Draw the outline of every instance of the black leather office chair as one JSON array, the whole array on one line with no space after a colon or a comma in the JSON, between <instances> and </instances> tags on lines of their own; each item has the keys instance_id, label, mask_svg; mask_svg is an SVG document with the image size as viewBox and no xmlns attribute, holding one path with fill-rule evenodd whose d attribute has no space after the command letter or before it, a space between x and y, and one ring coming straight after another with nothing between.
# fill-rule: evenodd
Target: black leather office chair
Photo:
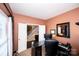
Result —
<instances>
[{"instance_id":1,"label":"black leather office chair","mask_svg":"<svg viewBox=\"0 0 79 59\"><path fill-rule=\"evenodd\" d=\"M39 35L35 35L35 42L39 42Z\"/></svg>"},{"instance_id":2,"label":"black leather office chair","mask_svg":"<svg viewBox=\"0 0 79 59\"><path fill-rule=\"evenodd\" d=\"M53 56L57 55L58 42L58 41L52 39L52 34L46 34L44 35L45 39L45 48L46 56Z\"/></svg>"}]
</instances>

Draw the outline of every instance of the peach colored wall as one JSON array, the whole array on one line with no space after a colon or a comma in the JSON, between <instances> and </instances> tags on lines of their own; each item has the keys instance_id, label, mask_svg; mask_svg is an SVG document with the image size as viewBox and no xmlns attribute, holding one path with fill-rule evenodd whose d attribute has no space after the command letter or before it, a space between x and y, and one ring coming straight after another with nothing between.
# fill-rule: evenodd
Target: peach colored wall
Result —
<instances>
[{"instance_id":1,"label":"peach colored wall","mask_svg":"<svg viewBox=\"0 0 79 59\"><path fill-rule=\"evenodd\" d=\"M70 11L63 14L57 16L48 20L46 24L47 26L47 31L49 34L51 28L52 29L56 29L56 24L67 22L70 22L70 38L59 37L57 36L55 37L58 41L63 43L66 44L68 42L70 42L73 48L76 48L79 53L79 26L74 23L79 22L79 8L77 8L75 9Z\"/></svg>"},{"instance_id":2,"label":"peach colored wall","mask_svg":"<svg viewBox=\"0 0 79 59\"><path fill-rule=\"evenodd\" d=\"M0 9L3 10L4 13L8 16L10 16L10 14L3 3L0 3ZM7 7L8 7L8 6L7 5Z\"/></svg>"},{"instance_id":3,"label":"peach colored wall","mask_svg":"<svg viewBox=\"0 0 79 59\"><path fill-rule=\"evenodd\" d=\"M79 26L74 23L79 21L79 8L77 8L75 9L60 15L52 18L47 21L36 19L38 18L28 17L30 16L25 16L17 14L14 14L14 42L15 42L14 46L14 50L17 50L18 46L18 23L25 23L38 24L42 25L46 24L47 28L46 26L47 29L46 29L49 34L50 30L51 29L56 29L56 24L60 23L69 22L70 22L70 35L71 33L70 38L58 37L59 36L54 37L60 42L64 43L64 44L68 42L70 42L73 48L76 48L79 53Z\"/></svg>"},{"instance_id":4,"label":"peach colored wall","mask_svg":"<svg viewBox=\"0 0 79 59\"><path fill-rule=\"evenodd\" d=\"M14 51L18 49L18 23L26 23L33 24L37 24L44 25L46 23L44 22L46 21L42 20L32 17L26 16L18 14L14 14L14 50L13 48Z\"/></svg>"}]
</instances>

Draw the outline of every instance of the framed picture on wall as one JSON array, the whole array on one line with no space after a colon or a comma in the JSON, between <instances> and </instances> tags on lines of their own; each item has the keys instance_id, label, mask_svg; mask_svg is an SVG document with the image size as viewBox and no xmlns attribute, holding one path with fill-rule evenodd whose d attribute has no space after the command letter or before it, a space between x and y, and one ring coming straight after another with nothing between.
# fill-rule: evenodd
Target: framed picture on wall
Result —
<instances>
[{"instance_id":1,"label":"framed picture on wall","mask_svg":"<svg viewBox=\"0 0 79 59\"><path fill-rule=\"evenodd\" d=\"M57 36L68 38L70 38L70 23L68 22L64 23L61 23L56 25L57 29Z\"/></svg>"}]
</instances>

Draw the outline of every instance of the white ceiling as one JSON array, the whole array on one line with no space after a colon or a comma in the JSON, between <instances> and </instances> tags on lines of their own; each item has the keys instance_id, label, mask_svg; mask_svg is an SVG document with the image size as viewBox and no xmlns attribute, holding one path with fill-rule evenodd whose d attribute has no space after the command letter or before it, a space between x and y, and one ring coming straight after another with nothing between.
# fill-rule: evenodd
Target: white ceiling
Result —
<instances>
[{"instance_id":1,"label":"white ceiling","mask_svg":"<svg viewBox=\"0 0 79 59\"><path fill-rule=\"evenodd\" d=\"M71 10L75 8L79 7L79 4L75 3L10 3L10 6L13 12L16 13L28 16L36 17L37 18L44 19L45 20L49 18L54 17L61 14Z\"/></svg>"}]
</instances>

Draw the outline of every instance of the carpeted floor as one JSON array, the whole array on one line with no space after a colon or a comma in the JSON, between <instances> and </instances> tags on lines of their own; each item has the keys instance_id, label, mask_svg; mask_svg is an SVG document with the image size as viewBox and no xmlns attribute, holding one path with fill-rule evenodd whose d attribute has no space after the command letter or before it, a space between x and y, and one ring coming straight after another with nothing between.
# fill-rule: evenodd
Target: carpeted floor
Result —
<instances>
[{"instance_id":1,"label":"carpeted floor","mask_svg":"<svg viewBox=\"0 0 79 59\"><path fill-rule=\"evenodd\" d=\"M31 49L33 48L28 48L28 49L17 54L17 56L31 56L32 50ZM45 56L45 49L46 48L42 47L42 56Z\"/></svg>"}]
</instances>

